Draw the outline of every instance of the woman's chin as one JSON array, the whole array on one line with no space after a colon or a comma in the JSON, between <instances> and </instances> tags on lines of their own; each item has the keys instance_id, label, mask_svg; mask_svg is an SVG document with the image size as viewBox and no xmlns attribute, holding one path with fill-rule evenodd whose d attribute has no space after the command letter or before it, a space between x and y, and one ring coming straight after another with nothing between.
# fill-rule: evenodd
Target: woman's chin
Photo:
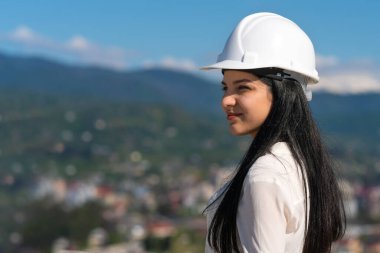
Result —
<instances>
[{"instance_id":1,"label":"woman's chin","mask_svg":"<svg viewBox=\"0 0 380 253\"><path fill-rule=\"evenodd\" d=\"M241 136L250 135L254 138L257 134L258 130L251 130L249 131L242 129L231 127L230 128L230 133L235 136Z\"/></svg>"},{"instance_id":2,"label":"woman's chin","mask_svg":"<svg viewBox=\"0 0 380 253\"><path fill-rule=\"evenodd\" d=\"M238 129L230 128L230 133L235 136L242 136L247 134L247 133Z\"/></svg>"}]
</instances>

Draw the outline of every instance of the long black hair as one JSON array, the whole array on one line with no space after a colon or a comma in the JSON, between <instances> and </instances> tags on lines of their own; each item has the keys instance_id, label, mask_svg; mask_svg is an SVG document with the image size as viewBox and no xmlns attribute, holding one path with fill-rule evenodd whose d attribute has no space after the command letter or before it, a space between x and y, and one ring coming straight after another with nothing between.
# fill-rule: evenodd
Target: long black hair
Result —
<instances>
[{"instance_id":1,"label":"long black hair","mask_svg":"<svg viewBox=\"0 0 380 253\"><path fill-rule=\"evenodd\" d=\"M305 198L305 207L309 206L309 215L305 214L305 235L303 253L326 253L331 252L331 244L343 236L346 222L342 199L334 171L334 165L323 144L317 127L312 116L307 99L299 82L289 78L277 78L271 74L263 76L255 70L249 70L249 72L259 77L270 88L273 98L270 112L240 163L233 177L223 193L219 195L220 201L210 225L207 239L209 244L215 252L224 253L239 252L238 235L236 221L239 200L244 180L250 168L257 159L269 152L271 146L280 141L287 143L295 160L300 166L302 173L305 197L309 195L311 199ZM206 212L216 201L205 208Z\"/></svg>"}]
</instances>

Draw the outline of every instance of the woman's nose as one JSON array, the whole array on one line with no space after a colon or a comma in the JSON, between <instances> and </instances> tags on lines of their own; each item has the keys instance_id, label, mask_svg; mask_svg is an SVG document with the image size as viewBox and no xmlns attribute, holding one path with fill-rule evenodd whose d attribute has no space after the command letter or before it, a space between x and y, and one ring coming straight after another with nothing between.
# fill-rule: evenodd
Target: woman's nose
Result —
<instances>
[{"instance_id":1,"label":"woman's nose","mask_svg":"<svg viewBox=\"0 0 380 253\"><path fill-rule=\"evenodd\" d=\"M236 99L233 94L231 94L223 96L222 101L222 107L225 108L231 107L235 106L236 102Z\"/></svg>"}]
</instances>

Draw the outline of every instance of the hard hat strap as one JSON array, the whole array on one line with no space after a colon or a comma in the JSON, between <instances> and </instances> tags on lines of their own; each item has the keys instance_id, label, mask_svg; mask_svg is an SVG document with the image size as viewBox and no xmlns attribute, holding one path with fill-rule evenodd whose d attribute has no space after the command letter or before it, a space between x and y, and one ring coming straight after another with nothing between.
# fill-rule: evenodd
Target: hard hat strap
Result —
<instances>
[{"instance_id":1,"label":"hard hat strap","mask_svg":"<svg viewBox=\"0 0 380 253\"><path fill-rule=\"evenodd\" d=\"M283 72L281 73L282 72L275 74L268 74L261 77L264 77L276 80L281 82L285 79L286 80L290 80L294 81L300 85L302 85L301 86L308 101L311 101L312 99L312 91L309 89L307 84L305 83L301 83L297 80L294 78L290 77L290 74L284 73Z\"/></svg>"},{"instance_id":2,"label":"hard hat strap","mask_svg":"<svg viewBox=\"0 0 380 253\"><path fill-rule=\"evenodd\" d=\"M290 76L291 75L283 72L279 72L281 73L273 74L268 74L263 77L265 77L276 80L281 81L283 81L285 79L289 80L293 80L297 81L297 80L293 78L289 78Z\"/></svg>"}]
</instances>

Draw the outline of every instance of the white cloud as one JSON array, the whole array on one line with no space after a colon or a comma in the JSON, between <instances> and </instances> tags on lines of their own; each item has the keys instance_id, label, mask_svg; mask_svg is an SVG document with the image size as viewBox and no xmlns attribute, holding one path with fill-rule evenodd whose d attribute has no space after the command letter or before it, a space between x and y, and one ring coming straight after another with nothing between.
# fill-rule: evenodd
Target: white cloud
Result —
<instances>
[{"instance_id":1,"label":"white cloud","mask_svg":"<svg viewBox=\"0 0 380 253\"><path fill-rule=\"evenodd\" d=\"M351 94L373 92L380 92L380 81L372 74L358 71L358 72L337 73L333 74L321 75L320 82L315 86L310 86L314 90L322 90L334 93L345 94Z\"/></svg>"},{"instance_id":2,"label":"white cloud","mask_svg":"<svg viewBox=\"0 0 380 253\"><path fill-rule=\"evenodd\" d=\"M334 56L328 56L316 55L316 62L317 68L322 68L335 66L339 64L338 58Z\"/></svg>"},{"instance_id":3,"label":"white cloud","mask_svg":"<svg viewBox=\"0 0 380 253\"><path fill-rule=\"evenodd\" d=\"M74 36L66 42L61 42L50 39L33 31L32 29L26 26L20 26L13 31L5 35L0 37L0 40L6 41L20 45L26 49L30 53L36 53L61 58L68 59L72 62L82 64L96 65L120 70L127 68L127 53L124 49L116 47L105 47L92 42L83 36L79 35Z\"/></svg>"},{"instance_id":4,"label":"white cloud","mask_svg":"<svg viewBox=\"0 0 380 253\"><path fill-rule=\"evenodd\" d=\"M146 68L153 68L157 67L170 69L184 71L188 72L192 72L198 70L197 66L192 60L188 59L180 59L172 57L166 57L159 61L157 61L147 60L143 62L143 67Z\"/></svg>"},{"instance_id":5,"label":"white cloud","mask_svg":"<svg viewBox=\"0 0 380 253\"><path fill-rule=\"evenodd\" d=\"M1 37L1 40L7 41L21 45L27 48L28 48L29 51L33 51L33 49L40 49L44 48L44 49L52 51L53 50L57 50L59 47L58 43L56 43L41 35L37 33L30 28L26 26L23 25L18 27L13 31L6 35Z\"/></svg>"},{"instance_id":6,"label":"white cloud","mask_svg":"<svg viewBox=\"0 0 380 253\"><path fill-rule=\"evenodd\" d=\"M113 47L103 47L92 42L80 35L75 35L77 36L72 37L68 42L63 45L64 50L72 54L78 55L83 63L89 64L93 64L116 69L126 69L126 64L127 52L121 48Z\"/></svg>"},{"instance_id":7,"label":"white cloud","mask_svg":"<svg viewBox=\"0 0 380 253\"><path fill-rule=\"evenodd\" d=\"M321 66L317 69L320 70L320 80L318 84L310 86L311 89L316 91L321 90L333 93L344 94L354 94L372 92L380 93L380 80L375 73L379 73L380 69L376 64L368 60L359 60L347 62L343 62L334 57L326 57L320 56L316 59L324 59L320 61Z\"/></svg>"},{"instance_id":8,"label":"white cloud","mask_svg":"<svg viewBox=\"0 0 380 253\"><path fill-rule=\"evenodd\" d=\"M14 39L14 40L31 42L39 40L39 36L32 31L31 29L25 26L20 26L10 34L10 38Z\"/></svg>"},{"instance_id":9,"label":"white cloud","mask_svg":"<svg viewBox=\"0 0 380 253\"><path fill-rule=\"evenodd\" d=\"M74 50L86 50L90 48L90 44L87 40L87 39L79 35L74 37L70 40L69 40L67 44L68 48L70 48Z\"/></svg>"}]
</instances>

